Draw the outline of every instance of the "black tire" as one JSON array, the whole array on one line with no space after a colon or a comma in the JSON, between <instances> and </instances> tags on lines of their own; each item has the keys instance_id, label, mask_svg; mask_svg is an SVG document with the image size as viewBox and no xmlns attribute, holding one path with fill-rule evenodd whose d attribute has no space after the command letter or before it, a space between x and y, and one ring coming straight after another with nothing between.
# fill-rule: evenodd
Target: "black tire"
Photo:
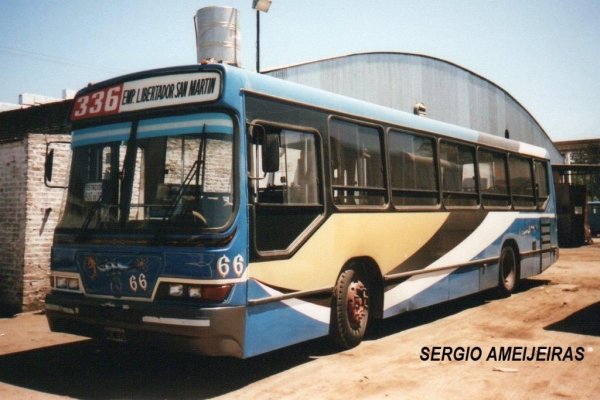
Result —
<instances>
[{"instance_id":1,"label":"black tire","mask_svg":"<svg viewBox=\"0 0 600 400\"><path fill-rule=\"evenodd\" d=\"M358 345L362 340L365 334L369 319L369 294L371 289L367 276L359 269L351 268L344 270L339 276L334 291L332 302L332 311L330 327L330 335L334 343L341 349L349 349Z\"/></svg>"},{"instance_id":2,"label":"black tire","mask_svg":"<svg viewBox=\"0 0 600 400\"><path fill-rule=\"evenodd\" d=\"M499 283L498 288L499 294L503 297L509 297L516 288L518 280L518 261L513 247L509 246L505 246L501 251L499 263Z\"/></svg>"}]
</instances>

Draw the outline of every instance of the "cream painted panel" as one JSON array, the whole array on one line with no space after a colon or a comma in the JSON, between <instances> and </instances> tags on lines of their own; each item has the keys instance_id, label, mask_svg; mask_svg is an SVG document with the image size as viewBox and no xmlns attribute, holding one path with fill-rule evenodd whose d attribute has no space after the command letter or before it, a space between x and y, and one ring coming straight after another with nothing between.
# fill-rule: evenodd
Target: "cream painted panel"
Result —
<instances>
[{"instance_id":1,"label":"cream painted panel","mask_svg":"<svg viewBox=\"0 0 600 400\"><path fill-rule=\"evenodd\" d=\"M375 260L384 275L416 252L436 233L450 214L446 212L427 212L425 213L362 213L358 214L339 213L331 216L291 259L254 263L249 264L250 277L272 286L295 290L305 290L316 289L334 285L340 270L347 260L359 256L369 256Z\"/></svg>"}]
</instances>

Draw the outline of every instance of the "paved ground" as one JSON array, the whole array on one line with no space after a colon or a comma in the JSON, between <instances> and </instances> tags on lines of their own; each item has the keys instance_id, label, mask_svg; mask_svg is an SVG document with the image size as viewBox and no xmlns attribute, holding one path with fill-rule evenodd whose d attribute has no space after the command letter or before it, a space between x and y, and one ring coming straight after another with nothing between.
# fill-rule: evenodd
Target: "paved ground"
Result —
<instances>
[{"instance_id":1,"label":"paved ground","mask_svg":"<svg viewBox=\"0 0 600 400\"><path fill-rule=\"evenodd\" d=\"M500 300L488 292L381 322L371 330L366 341L357 348L341 353L331 352L327 340L316 340L247 360L204 358L186 354L164 354L155 349L135 350L124 348L100 349L91 341L79 337L49 332L43 314L26 314L10 319L0 319L0 399L90 398L97 399L182 399L187 398L260 399L351 398L445 398L510 399L514 398L595 399L600 392L600 244L575 249L562 249L560 261L540 276L524 281L519 291L510 298ZM466 352L468 360L441 360L445 348L457 357ZM502 360L509 350L512 361Z\"/></svg>"}]
</instances>

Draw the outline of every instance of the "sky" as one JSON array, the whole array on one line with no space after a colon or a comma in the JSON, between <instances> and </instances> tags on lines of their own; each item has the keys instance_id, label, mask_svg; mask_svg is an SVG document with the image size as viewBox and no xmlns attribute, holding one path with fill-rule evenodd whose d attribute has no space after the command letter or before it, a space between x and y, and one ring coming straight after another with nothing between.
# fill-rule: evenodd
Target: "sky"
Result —
<instances>
[{"instance_id":1,"label":"sky","mask_svg":"<svg viewBox=\"0 0 600 400\"><path fill-rule=\"evenodd\" d=\"M600 0L337 0L273 0L270 10L260 18L261 44L260 64L262 70L342 55L378 51L417 53L447 60L485 77L507 91L529 111L553 140L600 138ZM19 93L32 93L61 98L63 89L80 89L89 83L132 72L161 67L196 63L196 53L193 17L198 9L209 6L231 6L239 9L242 38L242 67L254 70L256 50L256 13L250 0L0 0L0 102L17 103Z\"/></svg>"}]
</instances>

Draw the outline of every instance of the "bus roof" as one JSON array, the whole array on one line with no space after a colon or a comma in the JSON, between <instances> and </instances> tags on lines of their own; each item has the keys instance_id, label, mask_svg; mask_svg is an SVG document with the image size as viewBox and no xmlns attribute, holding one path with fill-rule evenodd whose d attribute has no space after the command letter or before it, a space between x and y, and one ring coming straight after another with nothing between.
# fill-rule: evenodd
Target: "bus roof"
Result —
<instances>
[{"instance_id":1,"label":"bus roof","mask_svg":"<svg viewBox=\"0 0 600 400\"><path fill-rule=\"evenodd\" d=\"M402 128L425 132L430 132L439 135L498 148L539 158L548 159L550 154L544 148L459 126L439 121L383 106L284 80L223 64L199 65L197 64L144 71L126 75L92 85L79 91L74 100L74 107L77 107L78 99L87 95L92 95L102 89L106 90L125 83L154 82L156 77L164 77L210 71L220 70L225 72L223 92L239 94L240 89L245 93L262 95L337 113L341 115L359 117L368 121L378 121ZM72 112L71 119L77 119ZM124 98L120 101L125 104Z\"/></svg>"}]
</instances>

